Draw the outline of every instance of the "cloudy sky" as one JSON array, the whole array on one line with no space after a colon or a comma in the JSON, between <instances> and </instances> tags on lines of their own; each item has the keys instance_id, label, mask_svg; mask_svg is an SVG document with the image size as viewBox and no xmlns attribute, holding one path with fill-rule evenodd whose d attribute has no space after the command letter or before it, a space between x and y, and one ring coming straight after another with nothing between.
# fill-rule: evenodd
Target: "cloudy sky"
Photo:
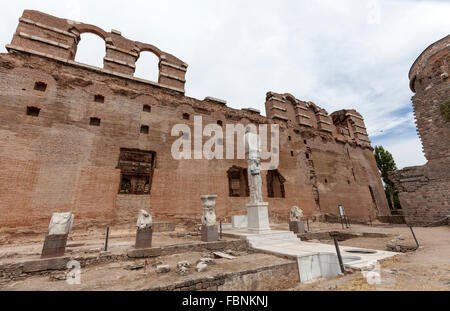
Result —
<instances>
[{"instance_id":1,"label":"cloudy sky","mask_svg":"<svg viewBox=\"0 0 450 311\"><path fill-rule=\"evenodd\" d=\"M227 100L230 107L237 108L254 107L264 112L265 93L269 91L288 92L300 99L313 102L330 112L346 108L356 108L364 117L373 145L382 145L393 154L399 168L426 163L420 142L416 134L409 87L408 72L414 61L427 46L450 33L450 1L388 0L305 0L292 1L208 0L150 1L146 0L110 1L75 0L57 1L14 0L3 3L0 15L0 37L1 53L6 52L4 45L10 42L23 9L36 9L53 15L96 25L106 30L117 29L127 38L153 44L163 50L173 54L189 64L185 95L201 99L211 96ZM94 35L84 34L76 60L99 66L104 55L104 42ZM157 58L146 52L138 62L137 76L157 80Z\"/></svg>"}]
</instances>

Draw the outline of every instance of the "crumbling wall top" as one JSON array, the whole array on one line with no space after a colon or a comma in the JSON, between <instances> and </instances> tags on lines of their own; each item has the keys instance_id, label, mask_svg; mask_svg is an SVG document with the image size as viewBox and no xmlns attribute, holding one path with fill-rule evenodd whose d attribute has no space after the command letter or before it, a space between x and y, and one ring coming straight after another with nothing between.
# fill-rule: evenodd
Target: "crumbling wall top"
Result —
<instances>
[{"instance_id":1,"label":"crumbling wall top","mask_svg":"<svg viewBox=\"0 0 450 311\"><path fill-rule=\"evenodd\" d=\"M114 30L107 32L99 27L92 25L56 17L35 10L25 10L19 20L19 24L11 42L7 47L8 51L18 51L33 54L71 63L76 65L75 58L82 33L91 33L100 37L105 43L105 49L106 53L103 59L103 69L110 73L134 77L136 63L142 52L151 52L159 58L159 76L157 85L170 88L184 93L185 77L188 65L170 53L162 51L153 45L130 40L122 36L121 32Z\"/></svg>"}]
</instances>

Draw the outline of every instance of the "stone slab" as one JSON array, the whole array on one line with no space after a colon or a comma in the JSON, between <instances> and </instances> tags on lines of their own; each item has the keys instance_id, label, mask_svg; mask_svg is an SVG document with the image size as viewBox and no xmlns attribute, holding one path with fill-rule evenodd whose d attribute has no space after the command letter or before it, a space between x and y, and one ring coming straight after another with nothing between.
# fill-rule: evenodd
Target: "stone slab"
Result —
<instances>
[{"instance_id":1,"label":"stone slab","mask_svg":"<svg viewBox=\"0 0 450 311\"><path fill-rule=\"evenodd\" d=\"M150 249L152 246L152 240L153 228L147 228L143 229L137 229L135 245L135 249Z\"/></svg>"},{"instance_id":2,"label":"stone slab","mask_svg":"<svg viewBox=\"0 0 450 311\"><path fill-rule=\"evenodd\" d=\"M146 258L157 257L161 255L162 251L163 250L159 247L157 248L137 249L133 248L128 250L127 254L129 258Z\"/></svg>"},{"instance_id":3,"label":"stone slab","mask_svg":"<svg viewBox=\"0 0 450 311\"><path fill-rule=\"evenodd\" d=\"M45 239L41 256L42 259L47 258L59 257L64 256L65 250L66 247L68 234L63 234L61 235L47 235Z\"/></svg>"},{"instance_id":4,"label":"stone slab","mask_svg":"<svg viewBox=\"0 0 450 311\"><path fill-rule=\"evenodd\" d=\"M236 259L237 257L221 252L213 252L214 255L220 258L223 258L231 260Z\"/></svg>"},{"instance_id":5,"label":"stone slab","mask_svg":"<svg viewBox=\"0 0 450 311\"><path fill-rule=\"evenodd\" d=\"M289 230L297 234L301 234L306 233L305 226L303 221L290 221L289 226Z\"/></svg>"},{"instance_id":6,"label":"stone slab","mask_svg":"<svg viewBox=\"0 0 450 311\"><path fill-rule=\"evenodd\" d=\"M218 241L218 229L216 225L212 226L210 226L202 225L201 234L202 232L201 239L204 242L211 242Z\"/></svg>"}]
</instances>

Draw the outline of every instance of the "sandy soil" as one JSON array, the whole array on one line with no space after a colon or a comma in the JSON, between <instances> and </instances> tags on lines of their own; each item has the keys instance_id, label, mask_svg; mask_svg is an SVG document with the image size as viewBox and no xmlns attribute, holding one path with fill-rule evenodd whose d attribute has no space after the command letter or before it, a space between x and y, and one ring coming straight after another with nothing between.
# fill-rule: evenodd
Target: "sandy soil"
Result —
<instances>
[{"instance_id":1,"label":"sandy soil","mask_svg":"<svg viewBox=\"0 0 450 311\"><path fill-rule=\"evenodd\" d=\"M144 260L140 260L123 262L119 262L85 268L81 272L81 285L71 285L63 280L55 280L50 276L35 276L20 281L12 282L0 287L0 290L7 291L26 290L63 291L96 290L142 290L149 289L160 286L165 286L190 279L211 277L215 275L230 272L240 271L291 262L292 261L269 255L261 254L251 254L243 253L235 259L231 260L227 259L214 259L216 265L210 265L207 271L203 272L199 272L195 271L195 265L196 261L210 254L195 252L177 254L148 260L149 265L145 274L143 269L135 270L129 270L128 267L137 265L141 267L144 263ZM187 259L192 264L189 275L184 276L179 276L176 272L176 264ZM168 264L171 268L170 272L162 274L156 272L156 264ZM55 274L61 275L61 272Z\"/></svg>"},{"instance_id":2,"label":"sandy soil","mask_svg":"<svg viewBox=\"0 0 450 311\"><path fill-rule=\"evenodd\" d=\"M337 278L324 280L311 284L301 284L290 290L331 290L344 291L367 290L441 290L446 291L450 290L450 227L425 228L419 227L413 229L421 246L417 251L404 254L385 260L380 263L381 284L370 285L360 271L352 274ZM406 245L415 245L410 229L406 227L393 226L389 227L374 227L359 225L353 225L349 231L356 232L382 232L392 234L390 238L355 238L340 242L339 245L379 249L386 249L382 247L394 237L401 236L405 239L400 242ZM337 229L341 228L340 225L332 225Z\"/></svg>"}]
</instances>

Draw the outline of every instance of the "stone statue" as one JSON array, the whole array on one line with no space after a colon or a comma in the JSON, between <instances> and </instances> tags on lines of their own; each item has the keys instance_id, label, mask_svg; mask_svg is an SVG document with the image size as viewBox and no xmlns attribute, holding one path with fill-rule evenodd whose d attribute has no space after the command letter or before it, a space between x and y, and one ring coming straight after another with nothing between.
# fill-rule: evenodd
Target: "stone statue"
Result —
<instances>
[{"instance_id":1,"label":"stone statue","mask_svg":"<svg viewBox=\"0 0 450 311\"><path fill-rule=\"evenodd\" d=\"M53 213L49 226L49 235L62 235L69 234L69 233L72 228L74 219L74 215L71 213Z\"/></svg>"},{"instance_id":2,"label":"stone statue","mask_svg":"<svg viewBox=\"0 0 450 311\"><path fill-rule=\"evenodd\" d=\"M246 152L248 160L248 176L250 192L251 204L258 203L262 202L262 178L260 160L260 144L259 135L249 132L245 134L245 144Z\"/></svg>"},{"instance_id":3,"label":"stone statue","mask_svg":"<svg viewBox=\"0 0 450 311\"><path fill-rule=\"evenodd\" d=\"M259 159L249 159L248 162L248 172L251 203L257 203L262 202L262 183L261 168Z\"/></svg>"},{"instance_id":4,"label":"stone statue","mask_svg":"<svg viewBox=\"0 0 450 311\"><path fill-rule=\"evenodd\" d=\"M139 213L137 221L137 225L138 229L145 229L152 228L152 217L147 211L143 210L142 209Z\"/></svg>"},{"instance_id":5,"label":"stone statue","mask_svg":"<svg viewBox=\"0 0 450 311\"><path fill-rule=\"evenodd\" d=\"M293 222L301 221L301 219L303 216L303 212L298 206L294 206L291 208L290 215L290 221Z\"/></svg>"},{"instance_id":6,"label":"stone statue","mask_svg":"<svg viewBox=\"0 0 450 311\"><path fill-rule=\"evenodd\" d=\"M201 197L202 202L203 214L202 219L201 217L202 225L207 226L215 226L216 224L216 220L215 207L217 195L207 195Z\"/></svg>"}]
</instances>

